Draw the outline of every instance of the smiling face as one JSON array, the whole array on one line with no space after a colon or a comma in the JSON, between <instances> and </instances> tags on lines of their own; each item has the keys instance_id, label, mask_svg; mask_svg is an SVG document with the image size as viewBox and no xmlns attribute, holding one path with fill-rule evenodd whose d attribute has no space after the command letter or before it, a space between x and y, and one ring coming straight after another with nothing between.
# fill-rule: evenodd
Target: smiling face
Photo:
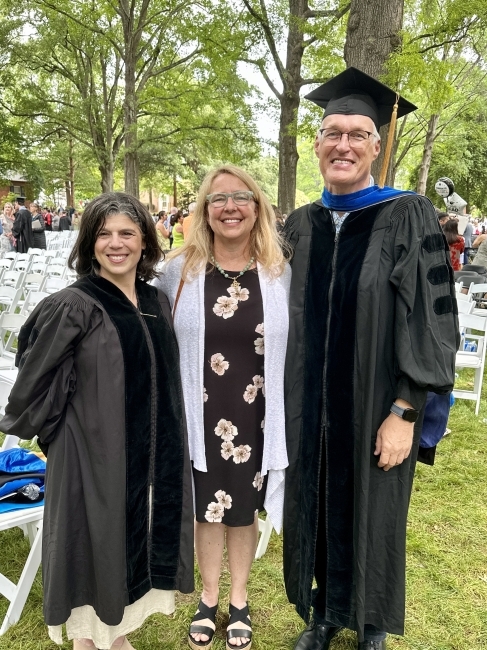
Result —
<instances>
[{"instance_id":1,"label":"smiling face","mask_svg":"<svg viewBox=\"0 0 487 650\"><path fill-rule=\"evenodd\" d=\"M108 216L98 235L94 248L94 254L100 266L99 275L117 285L129 282L135 282L137 265L140 259L145 246L140 228L128 216L121 214L116 214Z\"/></svg>"},{"instance_id":2,"label":"smiling face","mask_svg":"<svg viewBox=\"0 0 487 650\"><path fill-rule=\"evenodd\" d=\"M331 145L327 143L319 132L315 140L314 150L319 160L320 169L327 190L335 194L346 194L358 191L369 186L369 180L372 163L380 153L380 142L375 136L370 136L361 147L351 147L347 136L343 136L339 142ZM347 115L335 114L327 116L323 121L321 128L333 128L343 133L355 130L362 130L370 132L375 132L374 122L368 117L360 115Z\"/></svg>"},{"instance_id":3,"label":"smiling face","mask_svg":"<svg viewBox=\"0 0 487 650\"><path fill-rule=\"evenodd\" d=\"M208 215L207 220L214 234L214 241L224 246L230 244L247 244L250 239L250 234L258 215L258 206L252 198L247 205L236 205L230 196L224 207L214 207L211 203L207 204ZM235 176L225 173L216 177L211 186L209 194L220 193L230 193L238 191L249 191L249 187L241 180Z\"/></svg>"}]
</instances>

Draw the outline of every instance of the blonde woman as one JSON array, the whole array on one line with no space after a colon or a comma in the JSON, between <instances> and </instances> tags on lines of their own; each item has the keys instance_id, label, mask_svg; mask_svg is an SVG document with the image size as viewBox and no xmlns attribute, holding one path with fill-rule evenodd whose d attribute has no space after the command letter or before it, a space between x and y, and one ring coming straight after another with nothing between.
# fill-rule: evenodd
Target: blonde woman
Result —
<instances>
[{"instance_id":1,"label":"blonde woman","mask_svg":"<svg viewBox=\"0 0 487 650\"><path fill-rule=\"evenodd\" d=\"M172 255L156 285L166 292L173 308L175 329L180 349L182 379L194 480L196 513L195 536L196 553L203 582L201 599L189 631L188 643L195 650L212 646L218 602L220 573L223 549L226 541L231 579L229 624L227 630L227 648L249 649L253 639L247 599L247 584L258 537L257 512L265 508L277 532L281 528L284 486L284 470L288 464L284 433L283 377L288 328L288 298L291 272L282 250L271 205L253 179L241 169L227 164L207 174L200 190L188 240Z\"/></svg>"},{"instance_id":2,"label":"blonde woman","mask_svg":"<svg viewBox=\"0 0 487 650\"><path fill-rule=\"evenodd\" d=\"M14 250L12 228L15 219L13 203L7 202L4 206L1 221L3 231L0 237L0 253L6 253Z\"/></svg>"}]
</instances>

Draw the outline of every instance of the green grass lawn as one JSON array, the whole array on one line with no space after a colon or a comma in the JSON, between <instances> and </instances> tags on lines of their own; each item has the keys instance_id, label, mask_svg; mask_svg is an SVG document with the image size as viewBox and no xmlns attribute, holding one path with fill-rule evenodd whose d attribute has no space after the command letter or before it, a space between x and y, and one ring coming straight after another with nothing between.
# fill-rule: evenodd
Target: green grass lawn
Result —
<instances>
[{"instance_id":1,"label":"green grass lawn","mask_svg":"<svg viewBox=\"0 0 487 650\"><path fill-rule=\"evenodd\" d=\"M487 425L482 421L487 415L487 403L484 399L479 418L475 418L473 402L457 401L451 413L449 425L453 432L439 444L435 467L418 466L410 511L408 537L407 604L406 634L404 638L392 637L389 643L389 650L487 650ZM303 624L286 599L282 581L281 540L274 532L266 556L254 563L249 586L249 599L253 621L255 650L290 650ZM185 640L189 623L198 601L198 591L189 596L179 596L177 611L173 617L153 616L130 639L136 650L174 650L187 647ZM0 650L53 650L57 647L49 640L42 618L42 587L39 573L29 597L21 621L0 638ZM19 529L1 533L0 571L13 580L17 580L28 552L28 544ZM332 649L342 650L355 648L354 634L344 631L332 642ZM218 630L214 649L223 650L226 613L220 613L217 620ZM223 612L227 611L229 574L226 565L222 577L221 603ZM0 596L0 617L4 617L8 602Z\"/></svg>"}]
</instances>

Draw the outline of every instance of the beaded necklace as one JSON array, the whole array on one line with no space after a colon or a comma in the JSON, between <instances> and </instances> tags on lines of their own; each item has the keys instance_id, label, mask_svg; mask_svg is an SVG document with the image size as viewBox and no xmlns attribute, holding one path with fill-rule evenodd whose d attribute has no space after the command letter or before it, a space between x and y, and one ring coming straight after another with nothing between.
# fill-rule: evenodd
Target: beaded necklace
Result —
<instances>
[{"instance_id":1,"label":"beaded necklace","mask_svg":"<svg viewBox=\"0 0 487 650\"><path fill-rule=\"evenodd\" d=\"M224 277L233 281L231 286L236 290L234 291L239 291L241 287L238 281L238 277L239 278L251 267L254 262L254 257L251 257L248 263L243 270L239 272L237 276L232 277L226 273L215 259L212 254L211 259L212 263L215 267Z\"/></svg>"}]
</instances>

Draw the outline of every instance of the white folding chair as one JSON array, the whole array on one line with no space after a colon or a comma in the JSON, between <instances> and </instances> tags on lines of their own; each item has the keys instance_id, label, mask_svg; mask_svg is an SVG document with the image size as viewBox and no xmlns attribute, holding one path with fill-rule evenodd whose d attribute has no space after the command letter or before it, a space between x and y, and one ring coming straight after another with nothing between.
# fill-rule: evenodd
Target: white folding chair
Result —
<instances>
[{"instance_id":1,"label":"white folding chair","mask_svg":"<svg viewBox=\"0 0 487 650\"><path fill-rule=\"evenodd\" d=\"M8 599L10 603L4 619L0 628L0 637L13 625L19 621L21 615L41 562L42 530L44 506L37 507L0 514L0 531L6 530L17 527L27 530L31 548L18 583L14 583L4 575L0 573L0 593Z\"/></svg>"},{"instance_id":2,"label":"white folding chair","mask_svg":"<svg viewBox=\"0 0 487 650\"><path fill-rule=\"evenodd\" d=\"M45 280L47 276L41 273L28 273L24 279L24 292L33 291L40 291L41 287Z\"/></svg>"},{"instance_id":3,"label":"white folding chair","mask_svg":"<svg viewBox=\"0 0 487 650\"><path fill-rule=\"evenodd\" d=\"M484 298L484 295L487 294L487 284L477 284L471 283L469 288L468 295L471 300L475 301L476 304L472 314L487 317L487 299ZM485 309L479 307L480 303L481 304L485 305Z\"/></svg>"},{"instance_id":4,"label":"white folding chair","mask_svg":"<svg viewBox=\"0 0 487 650\"><path fill-rule=\"evenodd\" d=\"M5 406L7 405L9 396L12 388L13 383L2 380L0 376L0 413L3 417ZM8 436L7 434L1 448L2 451L13 447L18 446L18 442L19 438L15 436Z\"/></svg>"},{"instance_id":5,"label":"white folding chair","mask_svg":"<svg viewBox=\"0 0 487 650\"><path fill-rule=\"evenodd\" d=\"M469 314L473 313L474 308L476 304L472 301L466 300L468 301L462 300L458 301L457 300L458 312L458 313Z\"/></svg>"},{"instance_id":6,"label":"white folding chair","mask_svg":"<svg viewBox=\"0 0 487 650\"><path fill-rule=\"evenodd\" d=\"M53 277L63 278L65 274L65 269L67 268L63 265L55 265L49 264L49 265L46 270L46 275L49 277Z\"/></svg>"},{"instance_id":7,"label":"white folding chair","mask_svg":"<svg viewBox=\"0 0 487 650\"><path fill-rule=\"evenodd\" d=\"M16 260L13 267L12 271L23 271L27 272L29 271L32 264L32 260Z\"/></svg>"},{"instance_id":8,"label":"white folding chair","mask_svg":"<svg viewBox=\"0 0 487 650\"><path fill-rule=\"evenodd\" d=\"M474 370L474 381L473 390L459 389L453 389L454 398L472 400L476 402L475 414L478 415L480 406L486 352L485 337L485 333L487 329L487 318L470 314L459 313L458 317L460 328L464 335L466 341L476 341L478 350L474 351L459 350L456 355L455 367L458 369L468 368ZM471 334L468 330L482 331L482 335Z\"/></svg>"},{"instance_id":9,"label":"white folding chair","mask_svg":"<svg viewBox=\"0 0 487 650\"><path fill-rule=\"evenodd\" d=\"M11 271L6 271L2 277L2 284L4 285L13 287L17 289L22 287L22 285L25 275L26 275L24 271L17 271L9 270Z\"/></svg>"},{"instance_id":10,"label":"white folding chair","mask_svg":"<svg viewBox=\"0 0 487 650\"><path fill-rule=\"evenodd\" d=\"M265 520L258 518L258 524L260 537L256 551L255 555L255 559L261 558L265 554L269 542L273 527L269 517L267 516Z\"/></svg>"},{"instance_id":11,"label":"white folding chair","mask_svg":"<svg viewBox=\"0 0 487 650\"><path fill-rule=\"evenodd\" d=\"M32 312L39 302L50 295L48 292L36 291L29 291L27 295L21 310L20 314L27 316Z\"/></svg>"},{"instance_id":12,"label":"white folding chair","mask_svg":"<svg viewBox=\"0 0 487 650\"><path fill-rule=\"evenodd\" d=\"M30 270L31 273L40 273L44 275L46 274L47 264L39 261L35 261L37 262L34 262Z\"/></svg>"},{"instance_id":13,"label":"white folding chair","mask_svg":"<svg viewBox=\"0 0 487 650\"><path fill-rule=\"evenodd\" d=\"M52 294L62 289L66 288L70 282L68 280L63 278L57 277L51 277L53 276L47 278L43 287L43 291L48 292L46 293Z\"/></svg>"},{"instance_id":14,"label":"white folding chair","mask_svg":"<svg viewBox=\"0 0 487 650\"><path fill-rule=\"evenodd\" d=\"M17 256L16 261L29 261L31 258L31 254L29 253L18 253Z\"/></svg>"},{"instance_id":15,"label":"white folding chair","mask_svg":"<svg viewBox=\"0 0 487 650\"><path fill-rule=\"evenodd\" d=\"M9 270L13 265L14 260L10 258L2 258L4 259L0 259L0 269Z\"/></svg>"},{"instance_id":16,"label":"white folding chair","mask_svg":"<svg viewBox=\"0 0 487 650\"><path fill-rule=\"evenodd\" d=\"M0 286L0 304L5 306L6 310L13 313L17 307L22 294L22 289L9 286Z\"/></svg>"},{"instance_id":17,"label":"white folding chair","mask_svg":"<svg viewBox=\"0 0 487 650\"><path fill-rule=\"evenodd\" d=\"M49 261L49 265L55 265L66 266L66 259L63 257L51 257L51 258Z\"/></svg>"},{"instance_id":18,"label":"white folding chair","mask_svg":"<svg viewBox=\"0 0 487 650\"><path fill-rule=\"evenodd\" d=\"M43 249L39 248L30 248L29 247L28 252L30 255L42 255L43 251Z\"/></svg>"},{"instance_id":19,"label":"white folding chair","mask_svg":"<svg viewBox=\"0 0 487 650\"><path fill-rule=\"evenodd\" d=\"M0 342L3 347L2 354L3 357L15 359L16 350L13 348L13 344L17 336L20 329L27 319L26 315L10 313L5 311L0 314L0 336L1 340ZM6 339L8 341L4 343Z\"/></svg>"},{"instance_id":20,"label":"white folding chair","mask_svg":"<svg viewBox=\"0 0 487 650\"><path fill-rule=\"evenodd\" d=\"M8 252L3 255L3 259L15 260L17 258L18 254L14 251L9 251L11 252Z\"/></svg>"},{"instance_id":21,"label":"white folding chair","mask_svg":"<svg viewBox=\"0 0 487 650\"><path fill-rule=\"evenodd\" d=\"M10 387L14 384L18 375L19 369L14 367L10 369L0 369L0 381L5 382L10 385Z\"/></svg>"}]
</instances>

